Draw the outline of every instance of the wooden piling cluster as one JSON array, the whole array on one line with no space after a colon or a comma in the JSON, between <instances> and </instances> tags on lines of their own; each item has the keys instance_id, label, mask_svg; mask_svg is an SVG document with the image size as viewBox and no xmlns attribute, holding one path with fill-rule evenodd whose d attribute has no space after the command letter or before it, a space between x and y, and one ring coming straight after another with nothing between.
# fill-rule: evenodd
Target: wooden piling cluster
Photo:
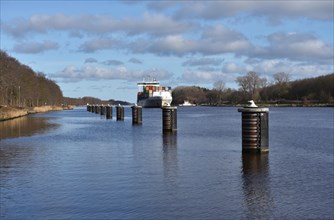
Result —
<instances>
[{"instance_id":1,"label":"wooden piling cluster","mask_svg":"<svg viewBox=\"0 0 334 220\"><path fill-rule=\"evenodd\" d=\"M175 132L177 129L177 107L166 106L162 108L162 127L163 132L167 132L170 131ZM90 112L104 116L105 114L106 119L112 119L113 115L113 107L109 105L106 106L102 105L91 105L87 104L87 111ZM141 124L143 123L142 116L142 107L136 105L131 107L132 111L132 123L133 125L137 124ZM116 109L116 120L119 121L123 121L124 119L124 106L119 105L115 107Z\"/></svg>"},{"instance_id":2,"label":"wooden piling cluster","mask_svg":"<svg viewBox=\"0 0 334 220\"><path fill-rule=\"evenodd\" d=\"M107 120L108 119L112 118L112 106L108 105L107 106L103 105L91 105L87 104L87 111L92 113L99 114L103 116L104 115L106 115ZM110 113L111 111L111 115Z\"/></svg>"},{"instance_id":3,"label":"wooden piling cluster","mask_svg":"<svg viewBox=\"0 0 334 220\"><path fill-rule=\"evenodd\" d=\"M242 113L242 152L245 153L253 152L258 153L265 153L269 151L269 116L268 118L269 109L265 108L257 107L252 100L253 104L251 106L247 106L243 108L237 110ZM175 132L177 129L177 107L168 106L164 106L162 109L162 132ZM98 114L102 115L106 115L106 119L112 119L112 112L113 114L112 106L95 105L91 105L87 104L87 111ZM132 109L132 124L142 124L142 107L136 105L131 107ZM124 107L119 104L116 108L116 120L124 120Z\"/></svg>"},{"instance_id":4,"label":"wooden piling cluster","mask_svg":"<svg viewBox=\"0 0 334 220\"><path fill-rule=\"evenodd\" d=\"M104 116L105 114L106 119L112 119L113 117L113 107L110 105L93 105L87 104L87 111L90 112ZM142 107L140 106L133 106L132 109L132 114L133 124L141 124L142 122ZM115 107L116 109L116 120L120 121L124 120L124 106L119 105Z\"/></svg>"}]
</instances>

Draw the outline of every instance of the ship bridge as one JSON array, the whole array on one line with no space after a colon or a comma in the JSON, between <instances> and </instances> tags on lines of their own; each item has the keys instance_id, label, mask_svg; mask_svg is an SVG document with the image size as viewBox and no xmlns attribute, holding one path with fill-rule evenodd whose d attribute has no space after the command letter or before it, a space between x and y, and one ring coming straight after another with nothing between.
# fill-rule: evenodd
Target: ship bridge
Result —
<instances>
[{"instance_id":1,"label":"ship bridge","mask_svg":"<svg viewBox=\"0 0 334 220\"><path fill-rule=\"evenodd\" d=\"M160 84L158 81L154 80L152 81L146 81L138 82L137 85L140 86L159 86Z\"/></svg>"}]
</instances>

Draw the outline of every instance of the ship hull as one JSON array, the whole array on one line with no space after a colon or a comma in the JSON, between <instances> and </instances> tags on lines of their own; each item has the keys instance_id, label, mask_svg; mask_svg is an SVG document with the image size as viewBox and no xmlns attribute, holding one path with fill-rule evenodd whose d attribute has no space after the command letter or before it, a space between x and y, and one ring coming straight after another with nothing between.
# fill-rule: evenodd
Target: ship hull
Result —
<instances>
[{"instance_id":1,"label":"ship hull","mask_svg":"<svg viewBox=\"0 0 334 220\"><path fill-rule=\"evenodd\" d=\"M149 98L138 101L137 105L146 108L160 108L164 106L170 106L171 102L171 100L167 100L162 98L163 97L149 97Z\"/></svg>"}]
</instances>

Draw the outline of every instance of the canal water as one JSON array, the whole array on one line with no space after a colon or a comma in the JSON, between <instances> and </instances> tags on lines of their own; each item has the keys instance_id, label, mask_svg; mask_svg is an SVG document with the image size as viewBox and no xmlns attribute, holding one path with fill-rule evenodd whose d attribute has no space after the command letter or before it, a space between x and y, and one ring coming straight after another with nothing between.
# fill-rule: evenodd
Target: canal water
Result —
<instances>
[{"instance_id":1,"label":"canal water","mask_svg":"<svg viewBox=\"0 0 334 220\"><path fill-rule=\"evenodd\" d=\"M77 108L71 111L54 112L39 114L0 123L0 219L249 219L334 219L334 165L333 128L334 108L270 108L269 117L269 154L261 155L243 155L241 151L241 114L234 107L178 107L178 131L174 134L162 134L162 109L143 109L143 125L132 126L131 108L125 108L125 121L108 120L83 108Z\"/></svg>"}]
</instances>

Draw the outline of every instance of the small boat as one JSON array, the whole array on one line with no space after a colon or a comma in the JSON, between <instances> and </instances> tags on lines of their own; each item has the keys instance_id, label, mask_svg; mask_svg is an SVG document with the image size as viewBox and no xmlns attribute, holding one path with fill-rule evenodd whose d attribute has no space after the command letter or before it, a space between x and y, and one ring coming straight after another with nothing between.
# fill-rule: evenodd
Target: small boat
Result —
<instances>
[{"instance_id":1,"label":"small boat","mask_svg":"<svg viewBox=\"0 0 334 220\"><path fill-rule=\"evenodd\" d=\"M190 101L185 100L184 103L179 105L180 106L196 106L196 105L189 102Z\"/></svg>"}]
</instances>

